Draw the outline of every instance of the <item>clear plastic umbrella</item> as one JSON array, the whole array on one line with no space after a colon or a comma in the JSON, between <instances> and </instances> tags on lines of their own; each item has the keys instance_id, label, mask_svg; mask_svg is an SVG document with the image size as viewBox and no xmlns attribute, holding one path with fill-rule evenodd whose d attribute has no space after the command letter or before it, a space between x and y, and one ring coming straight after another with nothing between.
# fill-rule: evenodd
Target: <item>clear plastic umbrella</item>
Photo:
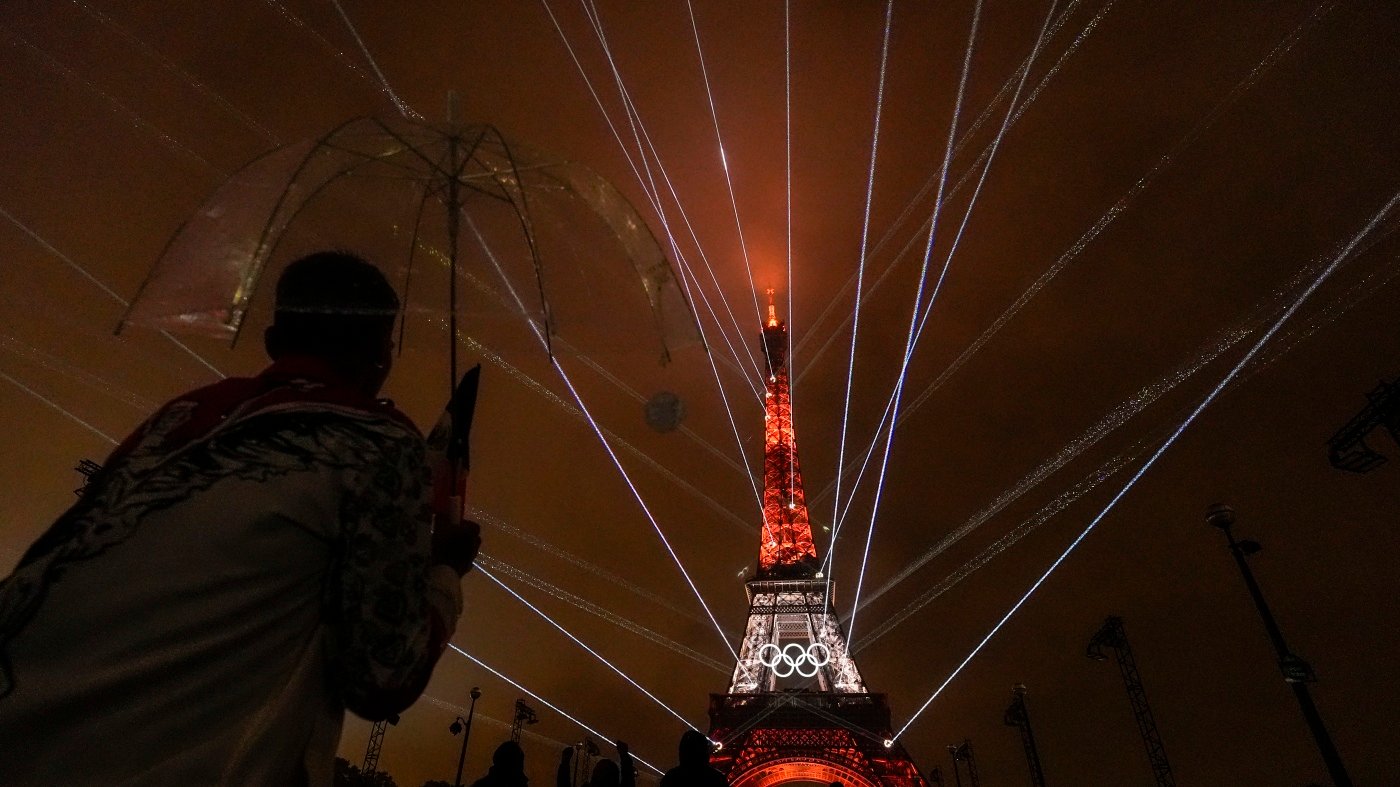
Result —
<instances>
[{"instance_id":1,"label":"clear plastic umbrella","mask_svg":"<svg viewBox=\"0 0 1400 787\"><path fill-rule=\"evenodd\" d=\"M400 343L407 332L418 346L448 336L451 381L457 380L458 315L463 312L474 325L504 317L521 324L552 354L558 340L579 353L607 351L648 341L664 363L674 348L699 341L695 317L664 253L636 209L605 179L583 165L512 144L494 126L425 123L367 117L348 121L320 138L286 146L258 158L224 182L177 231L150 272L121 323L235 339L251 320L266 319L279 268L300 254L330 246L361 252L382 268L399 289L404 307Z\"/></svg>"}]
</instances>

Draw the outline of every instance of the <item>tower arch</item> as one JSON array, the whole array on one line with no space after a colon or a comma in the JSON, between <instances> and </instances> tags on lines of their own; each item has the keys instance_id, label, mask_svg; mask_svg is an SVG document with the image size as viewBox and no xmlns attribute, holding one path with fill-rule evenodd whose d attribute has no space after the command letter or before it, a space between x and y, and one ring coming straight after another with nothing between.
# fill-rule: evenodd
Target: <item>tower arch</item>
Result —
<instances>
[{"instance_id":1,"label":"tower arch","mask_svg":"<svg viewBox=\"0 0 1400 787\"><path fill-rule=\"evenodd\" d=\"M788 785L809 784L825 786L838 782L846 787L880 787L879 783L863 773L845 764L830 760L799 756L789 756L777 758L750 768L742 774L733 775L729 787L784 787Z\"/></svg>"}]
</instances>

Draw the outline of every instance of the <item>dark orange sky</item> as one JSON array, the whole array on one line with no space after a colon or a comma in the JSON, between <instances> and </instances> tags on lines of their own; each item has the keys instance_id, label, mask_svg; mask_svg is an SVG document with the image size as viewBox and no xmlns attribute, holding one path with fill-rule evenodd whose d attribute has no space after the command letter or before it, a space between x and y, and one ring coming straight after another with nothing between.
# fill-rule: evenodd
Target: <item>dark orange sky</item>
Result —
<instances>
[{"instance_id":1,"label":"dark orange sky","mask_svg":"<svg viewBox=\"0 0 1400 787\"><path fill-rule=\"evenodd\" d=\"M1023 109L998 146L911 364L863 591L868 597L954 532L970 531L858 613L854 642L867 684L888 694L900 726L1294 297L1400 187L1398 10L1392 2L1177 3L1062 1L1020 98ZM1239 510L1238 532L1264 542L1254 567L1290 642L1318 671L1314 695L1357 784L1383 784L1400 770L1391 657L1398 649L1395 561L1400 464L1358 477L1328 467L1324 442L1400 364L1397 217L1376 230L904 735L920 768L949 767L944 746L971 737L987 784L1026 779L1018 739L1000 720L1013 684L1024 681L1047 778L1052 784L1143 784L1151 777L1116 672L1082 654L1106 614L1123 615L1173 768L1181 784L1300 785L1326 776L1221 539L1202 522L1207 504L1227 500ZM72 500L77 459L100 457L156 405L214 374L158 334L110 331L172 232L230 172L272 147L317 135L352 116L396 111L333 4L319 0L202 3L13 0L0 9L0 422L0 571ZM679 645L668 649L522 582L522 593L702 729L708 693L726 689L731 658L591 430L552 398L568 394L541 355L493 319L467 317L468 358L487 358L474 444L473 504L488 514L485 552ZM693 3L754 279L746 273L685 1L597 4L615 62L721 286L716 290L666 189L666 218L714 302L732 305L745 353L759 349L751 285L787 291L783 4L774 2ZM858 269L885 4L792 2L792 314L797 434L814 522L830 525L850 339L851 279ZM494 123L513 139L586 163L616 184L661 236L664 229L541 3L342 3L380 70L408 106L436 119L457 90L467 119ZM707 360L694 345L663 369L634 347L595 357L623 386L563 357L594 415L635 449L618 455L731 640L744 625L743 570L756 560L758 509ZM848 433L853 447L868 444L900 365L932 198L918 193L941 163L974 3L895 4ZM680 723L482 577L470 577L458 645L659 766L673 765ZM945 207L933 256L935 274L949 253L1025 58L1051 5L989 2L981 13L948 188L970 173ZM421 701L387 737L381 762L404 786L453 775L458 742L446 728L477 684L479 714L507 722L518 690L449 653ZM579 4L548 2L633 156L637 156L611 70ZM758 467L762 409L701 307L748 465ZM874 486L864 482L835 555L839 606L849 616ZM388 389L422 425L442 407L428 354L407 356ZM558 746L581 730L540 706L526 749L533 780L547 785ZM694 437L649 431L638 400L666 388L682 396ZM193 350L228 375L257 371L259 347L191 340ZM909 606L998 540L1043 519L1015 544L914 612ZM474 728L467 771L479 776L506 729L487 720ZM369 725L350 720L340 752L359 763ZM896 617L903 622L861 650L860 639Z\"/></svg>"}]
</instances>

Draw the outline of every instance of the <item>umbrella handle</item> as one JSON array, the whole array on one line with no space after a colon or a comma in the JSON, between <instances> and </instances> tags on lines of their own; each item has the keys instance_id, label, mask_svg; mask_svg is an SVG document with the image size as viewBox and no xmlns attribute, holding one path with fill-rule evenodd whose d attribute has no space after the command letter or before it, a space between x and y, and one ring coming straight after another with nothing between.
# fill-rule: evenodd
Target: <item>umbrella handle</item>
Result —
<instances>
[{"instance_id":1,"label":"umbrella handle","mask_svg":"<svg viewBox=\"0 0 1400 787\"><path fill-rule=\"evenodd\" d=\"M465 575L470 569L480 545L479 526L465 518L464 498L466 473L453 471L453 487L447 496L436 498L433 515L432 543L433 561L451 566L461 575Z\"/></svg>"}]
</instances>

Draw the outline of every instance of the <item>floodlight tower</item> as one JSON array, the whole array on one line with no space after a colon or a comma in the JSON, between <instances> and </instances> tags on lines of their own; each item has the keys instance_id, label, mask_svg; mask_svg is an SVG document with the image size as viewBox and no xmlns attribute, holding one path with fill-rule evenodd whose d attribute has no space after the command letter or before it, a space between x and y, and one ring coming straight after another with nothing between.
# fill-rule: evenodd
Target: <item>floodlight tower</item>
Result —
<instances>
[{"instance_id":1,"label":"floodlight tower","mask_svg":"<svg viewBox=\"0 0 1400 787\"><path fill-rule=\"evenodd\" d=\"M90 459L83 458L74 468L83 478L82 485L73 491L76 496L81 497L86 493L93 479L102 468L100 464Z\"/></svg>"},{"instance_id":2,"label":"floodlight tower","mask_svg":"<svg viewBox=\"0 0 1400 787\"><path fill-rule=\"evenodd\" d=\"M1027 690L1026 685L1018 683L1013 687L1013 698L1004 715L1005 726L1016 727L1019 731L1028 766L1032 787L1045 787L1045 781L1032 730L1029 716L1025 701Z\"/></svg>"},{"instance_id":3,"label":"floodlight tower","mask_svg":"<svg viewBox=\"0 0 1400 787\"><path fill-rule=\"evenodd\" d=\"M572 785L579 785L582 780L588 779L591 773L594 759L599 756L601 752L598 746L591 737L585 736L581 741L575 745L576 754L574 761L572 780Z\"/></svg>"},{"instance_id":4,"label":"floodlight tower","mask_svg":"<svg viewBox=\"0 0 1400 787\"><path fill-rule=\"evenodd\" d=\"M1400 379L1388 382L1383 381L1367 395L1368 403L1346 424L1329 439L1329 461L1336 468L1353 472L1363 473L1374 469L1387 461L1385 457L1365 444L1365 438L1377 428L1384 426L1396 442L1400 444Z\"/></svg>"},{"instance_id":5,"label":"floodlight tower","mask_svg":"<svg viewBox=\"0 0 1400 787\"><path fill-rule=\"evenodd\" d=\"M539 720L534 710L521 699L517 699L514 708L514 715L511 730L511 741L518 743L521 737L523 726L527 724L536 724Z\"/></svg>"},{"instance_id":6,"label":"floodlight tower","mask_svg":"<svg viewBox=\"0 0 1400 787\"><path fill-rule=\"evenodd\" d=\"M962 787L962 783L960 763L966 762L969 781L969 787L980 787L980 780L977 769L972 745L970 739L965 739L961 745L949 745L947 749L949 753L953 757L955 781L957 787Z\"/></svg>"},{"instance_id":7,"label":"floodlight tower","mask_svg":"<svg viewBox=\"0 0 1400 787\"><path fill-rule=\"evenodd\" d=\"M1214 504L1208 510L1206 518L1208 523L1222 531L1277 654L1279 667L1287 684L1291 687L1318 748L1336 787L1352 787L1352 782L1305 684L1316 681L1316 677L1310 665L1290 650L1267 604L1246 560L1247 556L1257 553L1262 549L1258 542L1251 540L1236 541L1231 531L1235 518L1234 509L1222 504Z\"/></svg>"},{"instance_id":8,"label":"floodlight tower","mask_svg":"<svg viewBox=\"0 0 1400 787\"><path fill-rule=\"evenodd\" d=\"M361 771L365 773L372 773L376 771L386 729L388 725L396 725L399 719L398 714L393 714L385 719L373 722Z\"/></svg>"},{"instance_id":9,"label":"floodlight tower","mask_svg":"<svg viewBox=\"0 0 1400 787\"><path fill-rule=\"evenodd\" d=\"M1106 649L1113 649L1133 713L1146 749L1157 787L1175 787L1175 783L1162 741L1157 729L1121 618L1110 616L1090 640L1086 652L1088 658L1098 661L1107 661Z\"/></svg>"}]
</instances>

